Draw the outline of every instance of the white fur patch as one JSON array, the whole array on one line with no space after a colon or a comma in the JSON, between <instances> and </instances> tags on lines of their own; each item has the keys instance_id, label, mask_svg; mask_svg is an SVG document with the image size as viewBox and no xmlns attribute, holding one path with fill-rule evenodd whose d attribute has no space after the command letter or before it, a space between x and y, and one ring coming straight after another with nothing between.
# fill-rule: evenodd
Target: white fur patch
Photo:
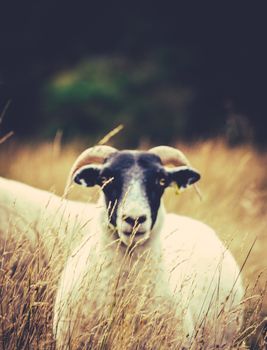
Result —
<instances>
[{"instance_id":1,"label":"white fur patch","mask_svg":"<svg viewBox=\"0 0 267 350\"><path fill-rule=\"evenodd\" d=\"M141 176L134 178L128 183L123 197L118 207L117 216L117 226L119 235L126 245L131 237L125 237L124 232L130 232L134 229L130 224L125 221L124 218L129 217L138 220L138 218L142 216L146 216L146 221L137 225L135 229L145 233L142 235L138 236L138 239L145 239L149 238L150 231L152 223L151 212L150 206L141 181Z\"/></svg>"},{"instance_id":2,"label":"white fur patch","mask_svg":"<svg viewBox=\"0 0 267 350\"><path fill-rule=\"evenodd\" d=\"M85 187L87 187L86 181L83 179L79 179L81 185Z\"/></svg>"}]
</instances>

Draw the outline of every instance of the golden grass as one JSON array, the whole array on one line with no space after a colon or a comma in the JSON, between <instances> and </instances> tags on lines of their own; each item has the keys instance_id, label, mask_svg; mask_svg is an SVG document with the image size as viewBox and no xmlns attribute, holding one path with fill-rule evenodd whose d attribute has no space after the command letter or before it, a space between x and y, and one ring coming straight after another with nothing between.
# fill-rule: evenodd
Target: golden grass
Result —
<instances>
[{"instance_id":1,"label":"golden grass","mask_svg":"<svg viewBox=\"0 0 267 350\"><path fill-rule=\"evenodd\" d=\"M267 224L266 218L267 210L267 154L260 154L250 146L237 147L232 149L228 148L222 140L214 140L191 145L183 144L176 145L183 150L190 160L193 166L201 172L202 179L199 185L203 198L201 202L193 189L176 196L174 189L168 189L164 198L168 210L190 216L205 222L214 228L232 252L241 266L246 261L242 271L244 283L248 288L248 296L252 296L247 305L245 334L252 334L247 341L252 349L264 349L263 345L256 345L258 334L255 330L267 314L267 296L265 292L266 274ZM8 240L1 239L0 255L0 348L5 350L16 349L53 349L54 345L51 326L54 293L60 267L54 269L54 260L45 263L40 249L33 250L20 232L12 232L12 238ZM8 142L0 147L0 175L21 181L43 189L51 190L62 195L69 170L76 156L84 149L84 145L77 143L62 146L58 140L52 143L32 144L17 144ZM120 320L120 327L123 331L118 332L118 324L97 324L95 331L91 349L163 349L172 348L172 329L166 329L166 324L154 315L144 315L140 322L145 325L153 325L153 335L149 333L149 328L144 326L143 331L138 330L133 335L132 330L138 317L133 312L133 317ZM83 200L95 192L76 189L72 197ZM125 312L130 314L132 310L127 305ZM248 252L253 245L253 248L248 257ZM200 344L194 349L201 349ZM142 343L146 337L146 345Z\"/></svg>"}]
</instances>

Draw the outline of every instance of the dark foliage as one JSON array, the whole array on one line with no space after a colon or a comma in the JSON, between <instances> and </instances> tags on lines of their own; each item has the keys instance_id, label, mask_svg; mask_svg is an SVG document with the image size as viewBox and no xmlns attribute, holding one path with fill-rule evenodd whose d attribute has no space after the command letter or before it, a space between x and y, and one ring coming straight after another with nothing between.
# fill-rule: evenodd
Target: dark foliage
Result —
<instances>
[{"instance_id":1,"label":"dark foliage","mask_svg":"<svg viewBox=\"0 0 267 350\"><path fill-rule=\"evenodd\" d=\"M18 136L37 135L52 135L57 127L65 129L69 124L62 111L58 114L48 114L43 104L47 101L43 93L44 88L54 75L61 71L72 68L86 58L92 59L98 57L123 57L124 61L139 64L151 60L157 63L157 70L149 83L138 83L137 92L130 82L117 100L105 97L99 100L99 104L107 104L103 111L109 111L109 115L102 115L98 123L96 115L87 110L82 117L77 116L76 122L71 123L73 133L102 133L117 122L116 113L125 113L125 105L132 109L140 103L140 96L143 96L143 110L139 105L129 118L126 114L119 120L132 125L132 134L137 127L145 128L143 134L157 141L161 136L164 142L171 141L175 135L188 138L209 136L224 131L227 125L227 133L230 138L237 134L233 141L246 139L252 129L257 142L266 143L267 110L265 101L266 89L266 24L264 4L246 4L242 2L201 4L197 3L149 4L101 2L66 2L48 0L20 2L16 1L7 1L1 3L0 40L1 45L0 66L0 105L1 111L9 98L12 102L2 127L3 131L13 129ZM165 87L169 96L189 90L193 94L180 106L173 108L166 107L168 97L161 103L162 91ZM69 113L75 114L77 105L69 104ZM163 131L159 114L168 127ZM236 130L232 130L237 120L243 120ZM159 100L156 92L160 86L161 93ZM130 98L122 103L125 94ZM128 73L124 69L124 79ZM129 74L132 80L133 69ZM159 102L150 104L151 100Z\"/></svg>"}]
</instances>

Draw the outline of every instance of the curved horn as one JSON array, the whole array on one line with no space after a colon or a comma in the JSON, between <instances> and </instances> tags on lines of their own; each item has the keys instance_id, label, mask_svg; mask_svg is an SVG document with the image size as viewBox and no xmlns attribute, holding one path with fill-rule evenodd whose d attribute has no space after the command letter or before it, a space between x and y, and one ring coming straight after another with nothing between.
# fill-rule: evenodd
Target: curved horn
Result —
<instances>
[{"instance_id":1,"label":"curved horn","mask_svg":"<svg viewBox=\"0 0 267 350\"><path fill-rule=\"evenodd\" d=\"M158 146L149 150L148 152L151 153L155 154L160 157L161 160L163 165L168 166L166 165L181 166L185 165L189 166L190 164L188 160L183 153L179 150L172 147L166 146Z\"/></svg>"},{"instance_id":2,"label":"curved horn","mask_svg":"<svg viewBox=\"0 0 267 350\"><path fill-rule=\"evenodd\" d=\"M182 166L187 165L185 166L190 166L190 163L184 154L179 150L169 146L159 146L152 148L147 152L155 154L160 157L161 161L164 166L171 165L176 166ZM202 200L202 196L200 191L197 185L193 183L193 186L200 200Z\"/></svg>"},{"instance_id":3,"label":"curved horn","mask_svg":"<svg viewBox=\"0 0 267 350\"><path fill-rule=\"evenodd\" d=\"M81 153L75 161L71 168L65 188L64 192L64 196L66 195L68 191L73 180L73 176L76 171L82 167L89 164L103 164L105 159L110 155L118 150L114 148L106 145L98 145L87 149Z\"/></svg>"}]
</instances>

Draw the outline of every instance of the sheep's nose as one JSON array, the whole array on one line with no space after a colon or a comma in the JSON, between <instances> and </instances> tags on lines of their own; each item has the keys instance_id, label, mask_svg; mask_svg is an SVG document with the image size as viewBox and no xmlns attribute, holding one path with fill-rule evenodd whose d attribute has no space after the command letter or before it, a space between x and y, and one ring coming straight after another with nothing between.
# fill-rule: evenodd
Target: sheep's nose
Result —
<instances>
[{"instance_id":1,"label":"sheep's nose","mask_svg":"<svg viewBox=\"0 0 267 350\"><path fill-rule=\"evenodd\" d=\"M134 227L145 222L147 219L146 215L141 215L143 216L136 217L126 216L124 219L124 221L130 225L132 227Z\"/></svg>"}]
</instances>

